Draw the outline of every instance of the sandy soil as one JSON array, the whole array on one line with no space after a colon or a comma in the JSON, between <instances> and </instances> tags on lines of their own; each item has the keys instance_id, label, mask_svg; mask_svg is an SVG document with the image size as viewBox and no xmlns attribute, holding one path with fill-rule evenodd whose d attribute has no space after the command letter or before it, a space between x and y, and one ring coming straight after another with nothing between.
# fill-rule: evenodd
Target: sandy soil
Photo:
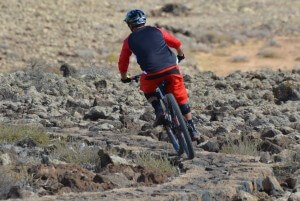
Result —
<instances>
[{"instance_id":1,"label":"sandy soil","mask_svg":"<svg viewBox=\"0 0 300 201\"><path fill-rule=\"evenodd\" d=\"M269 46L266 44L266 40L261 40L253 39L248 42L244 44L238 44L227 47L216 48L216 49L209 53L196 53L195 56L198 64L198 68L202 71L210 70L220 75L226 75L237 70L244 71L251 71L256 70L262 68L268 68L275 69L288 70L294 68L300 68L300 37L275 37L273 40L279 43L275 46ZM263 51L268 51L269 54L262 55L258 54ZM239 61L238 58L243 58Z\"/></svg>"}]
</instances>

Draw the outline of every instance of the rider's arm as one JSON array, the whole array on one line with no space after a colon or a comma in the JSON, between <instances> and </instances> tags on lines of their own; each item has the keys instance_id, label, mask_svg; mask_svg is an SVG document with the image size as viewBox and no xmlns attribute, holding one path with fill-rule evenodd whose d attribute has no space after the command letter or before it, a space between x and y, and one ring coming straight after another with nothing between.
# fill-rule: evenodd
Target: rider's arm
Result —
<instances>
[{"instance_id":1,"label":"rider's arm","mask_svg":"<svg viewBox=\"0 0 300 201\"><path fill-rule=\"evenodd\" d=\"M158 28L160 29L158 30L160 30L162 34L164 39L169 47L175 48L178 54L179 55L183 55L183 52L181 48L181 43L178 39L168 32L163 29Z\"/></svg>"},{"instance_id":2,"label":"rider's arm","mask_svg":"<svg viewBox=\"0 0 300 201\"><path fill-rule=\"evenodd\" d=\"M128 38L126 38L123 43L122 49L120 55L118 65L122 80L127 78L127 72L129 64L129 59L132 53L129 47L128 40Z\"/></svg>"},{"instance_id":3,"label":"rider's arm","mask_svg":"<svg viewBox=\"0 0 300 201\"><path fill-rule=\"evenodd\" d=\"M177 48L179 49L176 49L178 55L182 56L183 54L184 56L183 50L181 48Z\"/></svg>"}]
</instances>

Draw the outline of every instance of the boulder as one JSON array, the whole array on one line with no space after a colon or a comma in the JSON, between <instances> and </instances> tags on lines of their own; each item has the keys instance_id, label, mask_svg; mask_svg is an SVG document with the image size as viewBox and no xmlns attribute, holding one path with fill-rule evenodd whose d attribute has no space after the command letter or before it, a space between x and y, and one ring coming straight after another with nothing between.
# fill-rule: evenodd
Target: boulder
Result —
<instances>
[{"instance_id":1,"label":"boulder","mask_svg":"<svg viewBox=\"0 0 300 201\"><path fill-rule=\"evenodd\" d=\"M96 172L100 172L103 167L104 169L107 165L111 164L118 165L129 165L129 161L128 161L125 159L115 155L111 155L111 156L103 150L101 148L98 153L100 159L99 163L96 168Z\"/></svg>"},{"instance_id":2,"label":"boulder","mask_svg":"<svg viewBox=\"0 0 300 201\"><path fill-rule=\"evenodd\" d=\"M63 77L67 77L76 75L77 71L74 67L66 63L63 63L60 68L60 71L64 72L63 73Z\"/></svg>"},{"instance_id":3,"label":"boulder","mask_svg":"<svg viewBox=\"0 0 300 201\"><path fill-rule=\"evenodd\" d=\"M296 193L291 194L288 199L288 201L300 201L300 192L296 192Z\"/></svg>"},{"instance_id":4,"label":"boulder","mask_svg":"<svg viewBox=\"0 0 300 201\"><path fill-rule=\"evenodd\" d=\"M169 4L165 4L160 10L160 12L169 13L175 16L181 15L188 14L188 13L190 9L185 6L185 5L177 3L167 3Z\"/></svg>"},{"instance_id":5,"label":"boulder","mask_svg":"<svg viewBox=\"0 0 300 201\"><path fill-rule=\"evenodd\" d=\"M20 186L12 186L7 194L7 199L15 199L22 198L22 195Z\"/></svg>"},{"instance_id":6,"label":"boulder","mask_svg":"<svg viewBox=\"0 0 300 201\"><path fill-rule=\"evenodd\" d=\"M290 188L292 188L294 192L300 192L300 169L298 169L298 170L294 172L292 176L287 179L286 182Z\"/></svg>"},{"instance_id":7,"label":"boulder","mask_svg":"<svg viewBox=\"0 0 300 201\"><path fill-rule=\"evenodd\" d=\"M212 196L210 192L206 190L201 193L202 194L201 197L201 201L212 201Z\"/></svg>"},{"instance_id":8,"label":"boulder","mask_svg":"<svg viewBox=\"0 0 300 201\"><path fill-rule=\"evenodd\" d=\"M270 152L260 152L260 160L259 161L263 163L267 163L271 162L271 157L269 153Z\"/></svg>"},{"instance_id":9,"label":"boulder","mask_svg":"<svg viewBox=\"0 0 300 201\"><path fill-rule=\"evenodd\" d=\"M41 186L45 185L44 179L48 180L48 184L52 188L46 188L47 191L55 191L60 193L60 191L67 192L71 192L69 191L76 192L93 191L106 190L112 188L111 182L99 182L99 179L94 178L98 176L94 173L77 165L71 164L48 165L44 164L38 164L40 165L35 165L28 169L29 173L33 175L33 179L36 183L40 183Z\"/></svg>"},{"instance_id":10,"label":"boulder","mask_svg":"<svg viewBox=\"0 0 300 201\"><path fill-rule=\"evenodd\" d=\"M276 162L283 162L288 164L289 163L293 161L294 160L295 152L291 150L287 149L285 149L280 152L281 153L275 154L273 156L273 160Z\"/></svg>"},{"instance_id":11,"label":"boulder","mask_svg":"<svg viewBox=\"0 0 300 201\"><path fill-rule=\"evenodd\" d=\"M284 191L275 177L271 176L266 177L262 182L263 188L264 191L270 195L280 195L284 193Z\"/></svg>"},{"instance_id":12,"label":"boulder","mask_svg":"<svg viewBox=\"0 0 300 201\"><path fill-rule=\"evenodd\" d=\"M12 162L8 153L3 153L5 154L0 155L0 165L6 166L7 165L11 164Z\"/></svg>"},{"instance_id":13,"label":"boulder","mask_svg":"<svg viewBox=\"0 0 300 201\"><path fill-rule=\"evenodd\" d=\"M115 127L114 126L108 123L104 123L102 124L98 127L102 130L111 130Z\"/></svg>"},{"instance_id":14,"label":"boulder","mask_svg":"<svg viewBox=\"0 0 300 201\"><path fill-rule=\"evenodd\" d=\"M148 122L150 122L154 120L154 112L150 111L147 111L141 115L140 118L142 120Z\"/></svg>"},{"instance_id":15,"label":"boulder","mask_svg":"<svg viewBox=\"0 0 300 201\"><path fill-rule=\"evenodd\" d=\"M95 82L94 83L94 84L97 90L99 91L103 89L107 88L108 84L106 80L100 80Z\"/></svg>"},{"instance_id":16,"label":"boulder","mask_svg":"<svg viewBox=\"0 0 300 201\"><path fill-rule=\"evenodd\" d=\"M300 175L292 177L290 177L285 180L285 181L287 184L289 188L296 190L297 187L300 187Z\"/></svg>"},{"instance_id":17,"label":"boulder","mask_svg":"<svg viewBox=\"0 0 300 201\"><path fill-rule=\"evenodd\" d=\"M272 153L270 154L280 153L282 150L283 149L279 146L267 140L265 141L263 141L260 145L260 147L259 145L261 151L268 152Z\"/></svg>"},{"instance_id":18,"label":"boulder","mask_svg":"<svg viewBox=\"0 0 300 201\"><path fill-rule=\"evenodd\" d=\"M262 134L261 137L262 139L267 138L271 138L276 136L282 133L278 130L273 128L270 129L266 129Z\"/></svg>"},{"instance_id":19,"label":"boulder","mask_svg":"<svg viewBox=\"0 0 300 201\"><path fill-rule=\"evenodd\" d=\"M33 140L32 139L27 137L28 138L25 138L17 142L16 145L21 147L24 148L32 148L37 146L37 143Z\"/></svg>"},{"instance_id":20,"label":"boulder","mask_svg":"<svg viewBox=\"0 0 300 201\"><path fill-rule=\"evenodd\" d=\"M216 142L208 141L205 143L200 144L200 148L204 149L205 151L212 152L219 152L220 148L218 143Z\"/></svg>"},{"instance_id":21,"label":"boulder","mask_svg":"<svg viewBox=\"0 0 300 201\"><path fill-rule=\"evenodd\" d=\"M299 83L294 81L289 80L281 83L273 89L273 91L275 98L279 101L285 101L283 102L290 100L299 101L300 99L300 85Z\"/></svg>"},{"instance_id":22,"label":"boulder","mask_svg":"<svg viewBox=\"0 0 300 201\"><path fill-rule=\"evenodd\" d=\"M299 163L300 165L300 152L299 151L295 153L293 157L293 161Z\"/></svg>"},{"instance_id":23,"label":"boulder","mask_svg":"<svg viewBox=\"0 0 300 201\"><path fill-rule=\"evenodd\" d=\"M239 191L232 199L232 201L258 201L258 198L256 196L252 195L251 194L244 191Z\"/></svg>"},{"instance_id":24,"label":"boulder","mask_svg":"<svg viewBox=\"0 0 300 201\"><path fill-rule=\"evenodd\" d=\"M292 133L295 131L294 129L290 127L284 126L285 127L281 127L279 130L285 135Z\"/></svg>"},{"instance_id":25,"label":"boulder","mask_svg":"<svg viewBox=\"0 0 300 201\"><path fill-rule=\"evenodd\" d=\"M84 119L92 119L90 120L95 121L99 119L107 119L112 112L113 109L110 107L106 107L96 106L92 108L85 114Z\"/></svg>"}]
</instances>

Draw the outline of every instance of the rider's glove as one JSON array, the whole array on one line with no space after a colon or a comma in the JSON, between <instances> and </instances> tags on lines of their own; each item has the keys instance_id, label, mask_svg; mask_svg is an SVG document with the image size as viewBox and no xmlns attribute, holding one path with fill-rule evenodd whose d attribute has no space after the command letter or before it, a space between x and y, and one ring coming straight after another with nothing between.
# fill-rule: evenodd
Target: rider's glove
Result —
<instances>
[{"instance_id":1,"label":"rider's glove","mask_svg":"<svg viewBox=\"0 0 300 201\"><path fill-rule=\"evenodd\" d=\"M122 79L120 80L124 83L130 83L132 81L130 77L125 78L127 79Z\"/></svg>"},{"instance_id":2,"label":"rider's glove","mask_svg":"<svg viewBox=\"0 0 300 201\"><path fill-rule=\"evenodd\" d=\"M185 59L185 55L184 54L182 55L177 55L178 61L180 64L181 60Z\"/></svg>"}]
</instances>

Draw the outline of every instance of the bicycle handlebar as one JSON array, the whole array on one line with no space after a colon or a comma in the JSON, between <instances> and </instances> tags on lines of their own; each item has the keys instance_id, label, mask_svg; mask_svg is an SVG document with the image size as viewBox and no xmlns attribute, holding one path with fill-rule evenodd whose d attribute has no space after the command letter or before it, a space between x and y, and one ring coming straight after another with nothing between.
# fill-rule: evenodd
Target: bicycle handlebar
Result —
<instances>
[{"instance_id":1,"label":"bicycle handlebar","mask_svg":"<svg viewBox=\"0 0 300 201\"><path fill-rule=\"evenodd\" d=\"M130 78L133 82L134 81L138 82L140 77L141 77L142 73L132 76L130 76Z\"/></svg>"}]
</instances>

